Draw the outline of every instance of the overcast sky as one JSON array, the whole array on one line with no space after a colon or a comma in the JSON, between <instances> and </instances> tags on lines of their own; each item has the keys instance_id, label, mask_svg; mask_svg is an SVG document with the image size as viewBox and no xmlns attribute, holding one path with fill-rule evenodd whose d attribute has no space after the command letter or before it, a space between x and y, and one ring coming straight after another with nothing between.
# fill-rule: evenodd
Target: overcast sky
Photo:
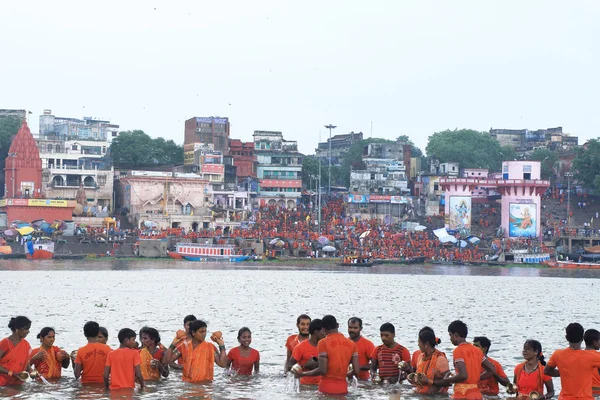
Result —
<instances>
[{"instance_id":1,"label":"overcast sky","mask_svg":"<svg viewBox=\"0 0 600 400\"><path fill-rule=\"evenodd\" d=\"M34 132L38 131L38 116L47 107L57 116L106 118L126 129L141 129L154 137L161 136L183 144L184 120L194 116L229 116L232 137L250 141L254 130L282 130L286 139L297 139L302 153L313 154L320 134L325 141L328 122L338 126L334 133L363 132L368 138L373 121L373 137L395 138L404 133L423 149L430 134L439 130L459 128L486 130L493 128L535 129L562 126L565 132L580 136L580 142L600 136L599 94L600 90L600 1L423 1L356 1L259 1L75 1L4 1L0 3L2 46L0 108L23 108L33 111L29 121Z\"/></svg>"}]
</instances>

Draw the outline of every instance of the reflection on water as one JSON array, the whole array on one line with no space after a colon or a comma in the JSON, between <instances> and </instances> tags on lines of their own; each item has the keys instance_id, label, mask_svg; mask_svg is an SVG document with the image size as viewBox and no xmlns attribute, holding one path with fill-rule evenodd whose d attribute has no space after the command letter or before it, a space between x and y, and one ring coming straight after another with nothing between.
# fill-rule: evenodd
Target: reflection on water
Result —
<instances>
[{"instance_id":1,"label":"reflection on water","mask_svg":"<svg viewBox=\"0 0 600 400\"><path fill-rule=\"evenodd\" d=\"M207 386L183 384L177 371L168 380L148 386L144 393L136 392L133 397L147 399L180 398L214 399L315 398L314 390L301 389L299 393L286 393L286 379L282 373L285 356L284 342L287 336L294 332L296 315L305 312L316 318L331 313L343 324L350 316L359 316L365 322L363 334L378 344L378 327L388 320L396 325L397 341L414 351L417 347L416 338L419 328L432 325L443 342L440 349L450 355L453 348L446 336L447 324L458 317L469 324L469 336L486 335L492 340L491 355L501 363L510 378L515 365L520 362L522 345L526 338L540 339L546 354L564 346L564 328L569 322L578 321L586 327L599 327L595 315L586 305L599 303L600 295L597 288L600 271L566 271L545 269L425 266L380 266L372 268L344 268L311 264L290 266L255 263L244 265L205 264L186 262L123 260L101 261L45 261L5 260L0 265L0 280L4 290L0 291L0 336L9 335L7 324L10 317L19 314L27 315L34 322L28 339L33 346L37 345L36 334L44 325L56 328L56 344L69 352L85 344L82 327L87 320L93 319L109 329L109 345L114 348L118 346L117 331L125 326L136 330L145 325L159 328L164 344L169 343L185 315L192 313L208 322L209 330L222 330L228 348L235 347L238 328L248 326L253 332L253 347L261 351L261 376L249 378L229 376L216 366L215 384ZM0 395L22 399L111 398L102 388L83 388L73 379L70 367L59 384L44 385L28 383L22 390L1 388ZM412 398L410 385L376 386L361 381L357 390L351 390L350 399Z\"/></svg>"}]
</instances>

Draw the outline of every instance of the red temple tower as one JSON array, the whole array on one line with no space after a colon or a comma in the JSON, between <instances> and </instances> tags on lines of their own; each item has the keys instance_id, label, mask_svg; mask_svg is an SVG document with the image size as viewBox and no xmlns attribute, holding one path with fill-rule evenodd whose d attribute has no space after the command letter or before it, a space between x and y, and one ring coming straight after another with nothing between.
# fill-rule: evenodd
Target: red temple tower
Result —
<instances>
[{"instance_id":1,"label":"red temple tower","mask_svg":"<svg viewBox=\"0 0 600 400\"><path fill-rule=\"evenodd\" d=\"M42 180L42 163L36 143L26 121L24 120L21 127L12 142L5 165L6 198L36 198L40 197Z\"/></svg>"}]
</instances>

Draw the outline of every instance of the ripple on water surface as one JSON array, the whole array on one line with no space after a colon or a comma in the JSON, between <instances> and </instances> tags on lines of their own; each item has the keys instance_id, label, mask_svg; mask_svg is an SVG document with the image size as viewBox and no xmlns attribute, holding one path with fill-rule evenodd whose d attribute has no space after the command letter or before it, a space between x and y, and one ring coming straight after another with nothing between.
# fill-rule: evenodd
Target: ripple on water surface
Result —
<instances>
[{"instance_id":1,"label":"ripple on water surface","mask_svg":"<svg viewBox=\"0 0 600 400\"><path fill-rule=\"evenodd\" d=\"M447 338L446 327L454 319L462 319L469 324L469 337L486 334L493 342L490 356L498 359L511 379L514 366L521 361L521 347L526 338L541 340L546 355L564 346L564 328L569 322L578 321L586 327L598 327L600 323L588 305L598 303L600 296L597 288L600 271L563 271L527 268L487 268L430 266L355 268L342 268L310 264L289 266L255 264L239 266L162 261L55 261L31 262L14 260L0 262L1 299L0 326L6 326L11 316L22 314L32 319L33 325L28 339L33 346L37 345L36 334L44 325L56 328L56 344L69 352L85 344L81 326L91 318L109 329L109 346L118 346L117 331L125 326L136 330L145 325L158 328L165 343L169 343L185 315L192 313L208 322L209 330L222 330L228 348L235 347L238 328L248 325L253 333L253 347L261 352L261 375L248 379L228 376L216 366L215 382L208 386L183 384L177 371L166 381L151 385L142 393L136 392L134 397L146 399L181 398L246 399L307 399L316 397L314 390L303 389L298 393L286 393L286 379L282 374L285 352L284 345L286 337L294 332L296 315L307 313L316 318L330 313L337 317L345 334L345 321L352 316L360 316L364 322L364 335L378 344L378 326L388 321L396 325L396 340L413 351L417 348L417 332L424 325L432 326L442 341L440 349L450 356L453 348ZM26 384L22 390L0 388L0 395L22 399L109 398L102 389L83 387L73 379L70 367L59 384L48 385ZM347 397L355 399L413 398L409 384L384 387L362 383ZM9 334L8 328L4 328L3 337Z\"/></svg>"}]
</instances>

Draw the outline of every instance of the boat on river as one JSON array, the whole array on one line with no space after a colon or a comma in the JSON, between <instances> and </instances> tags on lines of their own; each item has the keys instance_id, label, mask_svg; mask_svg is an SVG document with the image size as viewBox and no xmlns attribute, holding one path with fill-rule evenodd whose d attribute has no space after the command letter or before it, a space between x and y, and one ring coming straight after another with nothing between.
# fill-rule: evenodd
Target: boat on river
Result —
<instances>
[{"instance_id":1,"label":"boat on river","mask_svg":"<svg viewBox=\"0 0 600 400\"><path fill-rule=\"evenodd\" d=\"M169 251L167 252L170 258L178 260L214 262L240 262L248 260L250 256L235 253L235 247L232 245L208 244L190 243L177 243L176 246L175 251Z\"/></svg>"},{"instance_id":2,"label":"boat on river","mask_svg":"<svg viewBox=\"0 0 600 400\"><path fill-rule=\"evenodd\" d=\"M54 256L54 241L47 241L35 243L31 241L29 241L24 244L26 259L52 259Z\"/></svg>"},{"instance_id":3,"label":"boat on river","mask_svg":"<svg viewBox=\"0 0 600 400\"><path fill-rule=\"evenodd\" d=\"M342 258L342 262L338 264L339 266L360 267L372 267L373 263L370 259L358 256L346 256Z\"/></svg>"},{"instance_id":4,"label":"boat on river","mask_svg":"<svg viewBox=\"0 0 600 400\"><path fill-rule=\"evenodd\" d=\"M588 262L566 261L549 261L546 263L550 268L567 269L600 269L600 263Z\"/></svg>"}]
</instances>

